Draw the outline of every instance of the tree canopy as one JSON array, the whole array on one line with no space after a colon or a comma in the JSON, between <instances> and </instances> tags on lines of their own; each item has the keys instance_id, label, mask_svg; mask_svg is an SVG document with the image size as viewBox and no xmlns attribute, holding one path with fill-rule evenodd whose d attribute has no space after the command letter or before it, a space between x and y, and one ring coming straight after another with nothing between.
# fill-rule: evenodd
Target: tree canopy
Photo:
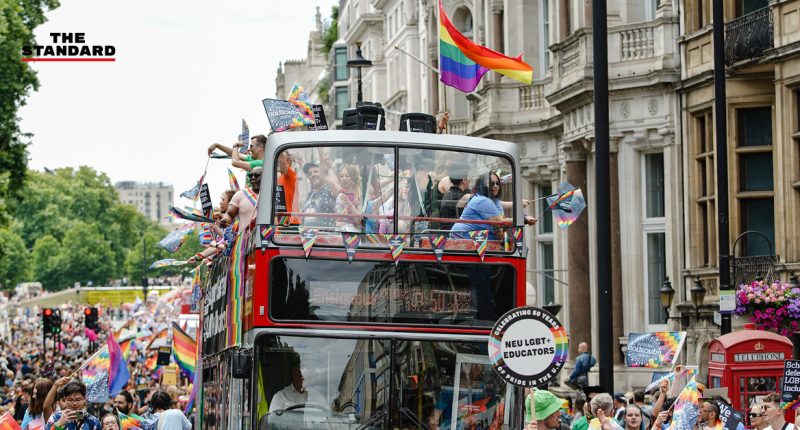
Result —
<instances>
[{"instance_id":1,"label":"tree canopy","mask_svg":"<svg viewBox=\"0 0 800 430\"><path fill-rule=\"evenodd\" d=\"M95 285L102 285L113 279L129 278L132 284L137 284L142 276L143 244L145 237L147 245L145 266L161 258L173 258L184 260L202 249L196 236L189 236L177 254L170 254L158 246L158 242L167 234L167 230L137 211L134 207L122 204L108 176L89 167L63 168L47 172L29 171L21 194L23 198L11 201L9 207L11 216L9 229L0 229L3 256L0 260L0 286L9 288L22 281L40 281L47 290L53 291L71 286L78 281L85 286L90 280ZM187 272L191 268L185 266L159 269L147 271L148 276L157 276L163 273Z\"/></svg>"}]
</instances>

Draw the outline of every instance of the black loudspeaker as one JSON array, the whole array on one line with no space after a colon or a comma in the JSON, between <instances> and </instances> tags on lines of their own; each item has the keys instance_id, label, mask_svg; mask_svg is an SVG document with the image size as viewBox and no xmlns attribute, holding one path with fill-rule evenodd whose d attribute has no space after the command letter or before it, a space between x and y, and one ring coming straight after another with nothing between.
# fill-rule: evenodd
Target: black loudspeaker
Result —
<instances>
[{"instance_id":1,"label":"black loudspeaker","mask_svg":"<svg viewBox=\"0 0 800 430\"><path fill-rule=\"evenodd\" d=\"M345 109L343 114L342 125L342 130L385 130L385 111L379 103L364 103L354 108Z\"/></svg>"},{"instance_id":2,"label":"black loudspeaker","mask_svg":"<svg viewBox=\"0 0 800 430\"><path fill-rule=\"evenodd\" d=\"M400 118L400 126L399 131L405 131L436 134L436 118L431 115L423 113L403 113Z\"/></svg>"},{"instance_id":3,"label":"black loudspeaker","mask_svg":"<svg viewBox=\"0 0 800 430\"><path fill-rule=\"evenodd\" d=\"M250 376L253 364L252 355L252 351L241 349L233 353L232 362L232 378L237 379L245 379Z\"/></svg>"},{"instance_id":4,"label":"black loudspeaker","mask_svg":"<svg viewBox=\"0 0 800 430\"><path fill-rule=\"evenodd\" d=\"M157 365L170 365L170 358L172 350L172 347L168 346L162 346L158 348L157 359Z\"/></svg>"}]
</instances>

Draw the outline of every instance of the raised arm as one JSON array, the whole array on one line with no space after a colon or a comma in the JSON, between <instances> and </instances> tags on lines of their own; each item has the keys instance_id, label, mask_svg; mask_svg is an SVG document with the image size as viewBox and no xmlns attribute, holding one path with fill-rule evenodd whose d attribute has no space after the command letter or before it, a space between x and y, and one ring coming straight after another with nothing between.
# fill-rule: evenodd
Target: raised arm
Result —
<instances>
[{"instance_id":1,"label":"raised arm","mask_svg":"<svg viewBox=\"0 0 800 430\"><path fill-rule=\"evenodd\" d=\"M214 151L214 150L218 149L225 153L229 156L232 156L233 150L233 148L218 143L214 143L208 147L208 153L209 157Z\"/></svg>"}]
</instances>

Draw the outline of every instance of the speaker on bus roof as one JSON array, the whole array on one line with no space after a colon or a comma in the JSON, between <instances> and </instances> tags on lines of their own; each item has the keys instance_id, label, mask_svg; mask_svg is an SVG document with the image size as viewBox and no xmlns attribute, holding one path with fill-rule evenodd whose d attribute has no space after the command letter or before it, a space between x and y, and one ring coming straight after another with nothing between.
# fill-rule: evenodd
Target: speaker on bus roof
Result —
<instances>
[{"instance_id":1,"label":"speaker on bus roof","mask_svg":"<svg viewBox=\"0 0 800 430\"><path fill-rule=\"evenodd\" d=\"M345 109L343 114L342 125L342 130L385 130L385 112L380 103L369 103L365 102L354 108Z\"/></svg>"},{"instance_id":2,"label":"speaker on bus roof","mask_svg":"<svg viewBox=\"0 0 800 430\"><path fill-rule=\"evenodd\" d=\"M403 113L400 118L400 126L399 131L406 131L436 134L436 118L431 115L423 113Z\"/></svg>"}]
</instances>

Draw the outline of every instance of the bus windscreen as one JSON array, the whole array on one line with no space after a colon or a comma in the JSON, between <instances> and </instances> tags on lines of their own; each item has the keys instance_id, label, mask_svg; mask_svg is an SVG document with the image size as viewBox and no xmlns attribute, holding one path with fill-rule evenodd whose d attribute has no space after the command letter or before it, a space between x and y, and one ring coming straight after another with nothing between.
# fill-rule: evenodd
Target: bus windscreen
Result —
<instances>
[{"instance_id":1,"label":"bus windscreen","mask_svg":"<svg viewBox=\"0 0 800 430\"><path fill-rule=\"evenodd\" d=\"M320 236L340 237L342 231L376 235L391 234L419 235L437 233L458 239L468 239L470 230L489 230L489 240L499 241L503 238L502 228L513 225L514 206L512 165L510 159L494 154L484 154L441 149L428 149L397 147L340 146L318 147L288 148L278 153L275 170L274 217L283 228L275 236L275 242L281 244L295 243L299 228L315 228Z\"/></svg>"},{"instance_id":2,"label":"bus windscreen","mask_svg":"<svg viewBox=\"0 0 800 430\"><path fill-rule=\"evenodd\" d=\"M513 307L515 278L514 267L506 264L470 264L411 262L393 262L326 260L308 260L300 258L276 258L271 263L269 307L271 318L277 321L312 321L411 324L490 327L502 315Z\"/></svg>"}]
</instances>

